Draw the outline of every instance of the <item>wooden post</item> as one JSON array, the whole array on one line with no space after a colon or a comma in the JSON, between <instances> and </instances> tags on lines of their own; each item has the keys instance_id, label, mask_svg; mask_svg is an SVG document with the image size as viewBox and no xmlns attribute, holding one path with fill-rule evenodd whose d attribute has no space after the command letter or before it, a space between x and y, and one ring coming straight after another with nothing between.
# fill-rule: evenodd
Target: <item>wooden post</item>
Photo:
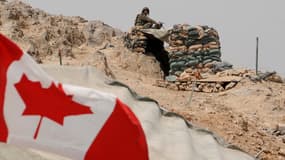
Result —
<instances>
[{"instance_id":1,"label":"wooden post","mask_svg":"<svg viewBox=\"0 0 285 160\"><path fill-rule=\"evenodd\" d=\"M194 90L196 86L197 82L197 81L196 79L193 83L192 81L192 89L191 93L189 97L189 99L187 103L187 105L191 106L192 98L193 98Z\"/></svg>"},{"instance_id":2,"label":"wooden post","mask_svg":"<svg viewBox=\"0 0 285 160\"><path fill-rule=\"evenodd\" d=\"M62 65L62 58L61 49L59 49L59 53L58 51L60 65Z\"/></svg>"},{"instance_id":3,"label":"wooden post","mask_svg":"<svg viewBox=\"0 0 285 160\"><path fill-rule=\"evenodd\" d=\"M259 50L259 37L256 37L256 75L258 75L258 64L259 58L258 60L259 56L259 52L258 54Z\"/></svg>"}]
</instances>

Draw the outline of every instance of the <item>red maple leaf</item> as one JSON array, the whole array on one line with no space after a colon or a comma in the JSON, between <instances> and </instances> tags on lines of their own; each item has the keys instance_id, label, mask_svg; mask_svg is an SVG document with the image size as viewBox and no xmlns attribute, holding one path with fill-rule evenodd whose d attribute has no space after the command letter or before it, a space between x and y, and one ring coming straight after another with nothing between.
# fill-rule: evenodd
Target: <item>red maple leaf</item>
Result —
<instances>
[{"instance_id":1,"label":"red maple leaf","mask_svg":"<svg viewBox=\"0 0 285 160\"><path fill-rule=\"evenodd\" d=\"M67 95L63 90L61 84L57 87L53 81L49 88L42 88L40 82L34 82L29 80L24 73L20 81L15 84L16 89L24 102L26 107L22 115L37 115L41 117L34 135L34 139L36 139L38 134L39 130L43 117L45 117L63 126L65 117L73 115L91 114L93 113L89 107L78 103L72 100L73 95Z\"/></svg>"}]
</instances>

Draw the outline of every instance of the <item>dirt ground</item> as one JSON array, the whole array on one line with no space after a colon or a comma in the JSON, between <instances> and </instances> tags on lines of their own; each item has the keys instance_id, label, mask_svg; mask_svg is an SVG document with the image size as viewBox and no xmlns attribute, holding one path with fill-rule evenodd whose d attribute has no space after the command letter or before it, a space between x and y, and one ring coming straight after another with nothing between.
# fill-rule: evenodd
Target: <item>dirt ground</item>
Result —
<instances>
[{"instance_id":1,"label":"dirt ground","mask_svg":"<svg viewBox=\"0 0 285 160\"><path fill-rule=\"evenodd\" d=\"M213 131L222 137L228 143L236 146L252 155L264 160L285 160L285 135L281 135L275 134L277 124L285 124L285 83L278 83L267 81L253 82L247 78L243 78L233 89L218 93L206 93L186 91L177 91L158 87L154 85L157 79L162 79L162 73L157 62L154 57L130 52L124 47L123 42L122 33L101 22L87 22L83 19L79 17L74 17L52 16L42 11L33 9L20 2L15 3L1 4L0 9L1 16L0 19L0 31L18 43L25 51L29 51L32 56L40 63L51 64L59 64L58 52L60 47L63 53L63 65L79 65L77 66L90 65L96 67L110 77L120 81L128 85L134 90L141 95L150 97L158 101L160 105L168 110L178 113L182 115L194 124ZM52 24L56 22L57 26Z\"/></svg>"},{"instance_id":2,"label":"dirt ground","mask_svg":"<svg viewBox=\"0 0 285 160\"><path fill-rule=\"evenodd\" d=\"M264 160L281 160L285 159L284 153L285 143L285 136L277 135L273 135L277 125L285 123L285 83L278 83L267 81L253 82L248 78L244 78L232 89L218 93L207 93L187 91L179 91L158 87L155 84L157 79L162 79L161 73L158 62L152 57L130 52L123 47L121 40L116 40L111 42L114 47L99 50L105 56L108 68L115 79L128 85L134 90L141 95L150 97L158 101L160 105L168 110L181 114L188 120L194 124L213 131L223 138L228 143L236 146L252 155ZM80 57L64 62L70 65L84 64L85 58ZM55 61L48 61L48 63L59 63L56 59ZM106 73L106 69L101 70Z\"/></svg>"},{"instance_id":3,"label":"dirt ground","mask_svg":"<svg viewBox=\"0 0 285 160\"><path fill-rule=\"evenodd\" d=\"M111 70L115 73L117 80L124 82L141 95L148 96L158 101L161 106L171 111L181 114L190 121L195 124L213 131L225 139L226 142L237 146L241 149L261 159L268 160L278 160L285 159L284 155L285 141L285 136L277 136L273 134L277 124L285 124L285 84L264 81L260 82L253 82L245 77L237 86L230 90L219 93L206 93L186 91L177 91L154 86L157 76L143 75L136 72L115 68L116 61L112 56L113 49L102 51L105 52L109 61Z\"/></svg>"}]
</instances>

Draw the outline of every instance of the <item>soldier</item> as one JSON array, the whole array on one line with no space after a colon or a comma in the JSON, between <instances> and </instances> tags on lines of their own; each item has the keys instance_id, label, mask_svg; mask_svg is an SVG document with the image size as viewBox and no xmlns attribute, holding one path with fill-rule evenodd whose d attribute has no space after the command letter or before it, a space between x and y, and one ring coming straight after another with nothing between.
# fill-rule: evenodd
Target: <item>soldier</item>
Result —
<instances>
[{"instance_id":1,"label":"soldier","mask_svg":"<svg viewBox=\"0 0 285 160\"><path fill-rule=\"evenodd\" d=\"M152 19L148 16L150 12L148 7L144 7L142 10L141 14L138 14L135 21L135 26L141 26L146 29L152 28L159 29L163 26L162 25L161 23L158 23Z\"/></svg>"}]
</instances>

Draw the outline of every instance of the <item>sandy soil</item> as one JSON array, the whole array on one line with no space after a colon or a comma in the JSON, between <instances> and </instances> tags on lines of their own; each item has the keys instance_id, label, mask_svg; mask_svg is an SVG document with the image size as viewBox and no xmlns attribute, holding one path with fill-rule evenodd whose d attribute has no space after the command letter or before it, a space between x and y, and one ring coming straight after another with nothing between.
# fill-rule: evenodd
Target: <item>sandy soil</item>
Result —
<instances>
[{"instance_id":1,"label":"sandy soil","mask_svg":"<svg viewBox=\"0 0 285 160\"><path fill-rule=\"evenodd\" d=\"M0 31L15 41L26 51L30 51L30 53L39 63L59 64L58 50L62 48L63 56L63 65L90 65L96 67L110 77L120 81L128 85L138 93L142 95L150 97L158 101L161 106L171 111L181 114L191 122L204 128L207 128L215 132L223 138L230 144L236 145L243 150L264 160L285 160L285 135L275 135L276 125L281 124L285 124L285 84L267 81L257 82L253 82L245 77L237 86L230 90L218 93L205 93L186 91L177 91L158 87L154 85L157 80L162 78L162 73L157 62L154 57L130 52L124 47L123 42L122 33L101 22L87 22L83 19L79 17L67 17L50 15L42 11L33 9L19 2L6 4L1 2L0 9ZM52 25L55 21L59 25Z\"/></svg>"},{"instance_id":2,"label":"sandy soil","mask_svg":"<svg viewBox=\"0 0 285 160\"><path fill-rule=\"evenodd\" d=\"M252 155L258 155L259 158L268 160L275 159L284 159L285 136L277 136L273 134L277 124L285 124L285 84L264 81L255 83L247 78L243 79L235 88L221 93L206 93L186 91L177 91L164 88L159 88L154 85L157 78L150 75L144 75L131 71L111 67L116 66L116 60L111 56L115 49L101 51L106 52L107 58L111 63L110 67L118 81L124 82L141 95L148 96L158 101L161 106L171 111L181 114L193 123L202 127L213 131L222 137L229 143L237 146Z\"/></svg>"}]
</instances>

